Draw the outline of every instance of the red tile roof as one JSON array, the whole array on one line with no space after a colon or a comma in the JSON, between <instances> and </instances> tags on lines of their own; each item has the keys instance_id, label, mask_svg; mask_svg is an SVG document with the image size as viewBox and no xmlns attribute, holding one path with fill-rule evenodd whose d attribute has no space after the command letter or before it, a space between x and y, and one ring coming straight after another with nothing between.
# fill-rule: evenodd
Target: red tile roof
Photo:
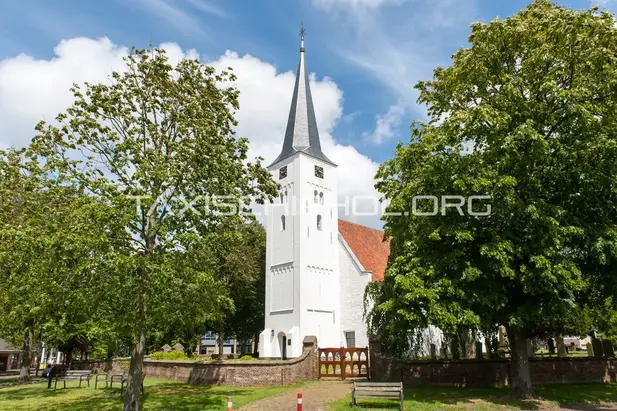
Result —
<instances>
[{"instance_id":1,"label":"red tile roof","mask_svg":"<svg viewBox=\"0 0 617 411\"><path fill-rule=\"evenodd\" d=\"M386 268L390 251L390 238L383 242L384 233L381 231L343 220L338 220L338 230L359 261L365 269L372 272L372 281L383 281L384 277L384 272Z\"/></svg>"}]
</instances>

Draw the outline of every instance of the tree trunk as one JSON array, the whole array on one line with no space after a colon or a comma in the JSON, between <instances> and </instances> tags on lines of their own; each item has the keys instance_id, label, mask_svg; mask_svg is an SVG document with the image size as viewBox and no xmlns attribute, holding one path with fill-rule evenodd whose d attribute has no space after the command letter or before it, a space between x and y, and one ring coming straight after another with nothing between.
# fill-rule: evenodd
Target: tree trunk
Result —
<instances>
[{"instance_id":1,"label":"tree trunk","mask_svg":"<svg viewBox=\"0 0 617 411\"><path fill-rule=\"evenodd\" d=\"M74 347L71 345L69 349L64 353L63 363L68 367L70 367L71 366L73 350L74 350Z\"/></svg>"},{"instance_id":2,"label":"tree trunk","mask_svg":"<svg viewBox=\"0 0 617 411\"><path fill-rule=\"evenodd\" d=\"M140 407L140 399L143 368L143 362L145 350L146 338L146 329L144 325L141 328L138 342L133 346L129 370L128 383L124 403L124 411L139 411Z\"/></svg>"},{"instance_id":3,"label":"tree trunk","mask_svg":"<svg viewBox=\"0 0 617 411\"><path fill-rule=\"evenodd\" d=\"M221 332L218 333L217 338L219 358L219 360L223 360L224 346L224 335L221 330Z\"/></svg>"},{"instance_id":4,"label":"tree trunk","mask_svg":"<svg viewBox=\"0 0 617 411\"><path fill-rule=\"evenodd\" d=\"M524 399L535 397L534 396L531 380L526 342L527 338L527 331L522 328L511 326L507 330L510 347L511 362L510 373L510 379L511 393L514 397Z\"/></svg>"},{"instance_id":5,"label":"tree trunk","mask_svg":"<svg viewBox=\"0 0 617 411\"><path fill-rule=\"evenodd\" d=\"M32 323L30 323L24 335L24 340L21 359L19 381L20 383L31 382L30 373L30 367L32 358L33 342L33 335L34 327Z\"/></svg>"}]
</instances>

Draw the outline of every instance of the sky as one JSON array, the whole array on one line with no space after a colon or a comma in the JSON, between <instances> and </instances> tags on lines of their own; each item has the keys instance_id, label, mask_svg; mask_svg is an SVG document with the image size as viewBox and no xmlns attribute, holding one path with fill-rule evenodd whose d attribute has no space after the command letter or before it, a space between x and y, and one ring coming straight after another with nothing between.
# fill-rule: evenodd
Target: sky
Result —
<instances>
[{"instance_id":1,"label":"sky","mask_svg":"<svg viewBox=\"0 0 617 411\"><path fill-rule=\"evenodd\" d=\"M374 176L379 164L393 156L397 141L408 142L411 121L427 119L425 107L417 104L416 82L431 79L435 67L449 65L451 55L466 44L471 22L486 22L514 14L530 2L523 0L104 0L96 1L70 0L0 0L0 148L26 146L34 134L34 126L41 120L51 121L73 101L69 89L73 83L108 81L110 72L123 68L122 58L132 47L145 48L152 44L166 49L172 63L185 57L196 58L219 69L232 67L238 78L236 84L240 91L237 135L250 139L252 156L262 156L268 165L281 150L299 55L299 29L302 22L306 30L305 42L307 67L311 75L311 88L324 153L338 165L339 199L348 196L379 196L374 189ZM588 8L594 4L613 12L617 11L617 0L560 0L560 4L577 9ZM379 217L351 216L346 219L381 228Z\"/></svg>"}]
</instances>

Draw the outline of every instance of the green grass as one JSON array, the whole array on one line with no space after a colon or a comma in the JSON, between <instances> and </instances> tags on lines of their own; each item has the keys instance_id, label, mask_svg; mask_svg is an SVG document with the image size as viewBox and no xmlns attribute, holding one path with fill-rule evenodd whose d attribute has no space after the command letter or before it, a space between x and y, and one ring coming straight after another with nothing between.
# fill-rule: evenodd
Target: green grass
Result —
<instances>
[{"instance_id":1,"label":"green grass","mask_svg":"<svg viewBox=\"0 0 617 411\"><path fill-rule=\"evenodd\" d=\"M159 411L176 410L183 411L222 410L226 409L227 396L232 396L235 409L254 401L288 390L291 387L245 387L201 386L151 378L146 378L143 406L143 411ZM29 410L44 411L60 410L87 411L95 410L107 411L123 409L119 391L115 385L113 390L102 388L94 389L94 379L90 388L78 388L78 382L72 381L67 381L67 389L58 388L57 390L47 388L47 383L41 383L10 387L0 389L0 410L21 411Z\"/></svg>"},{"instance_id":2,"label":"green grass","mask_svg":"<svg viewBox=\"0 0 617 411\"><path fill-rule=\"evenodd\" d=\"M597 404L617 401L617 384L562 384L535 387L538 400L520 401L510 397L508 388L476 388L434 387L408 386L404 388L405 410L429 411L438 410L477 410L481 411L498 410L534 410L556 408L560 406L569 406L575 409L582 404ZM351 394L346 399L332 403L330 408L334 411L352 410L398 410L398 401L386 400L358 399L356 408L350 408Z\"/></svg>"},{"instance_id":3,"label":"green grass","mask_svg":"<svg viewBox=\"0 0 617 411\"><path fill-rule=\"evenodd\" d=\"M16 384L19 382L19 377L14 377L16 378L0 378L0 387ZM47 381L45 378L45 380L40 377L31 376L32 381L33 383L37 383L43 381Z\"/></svg>"}]
</instances>

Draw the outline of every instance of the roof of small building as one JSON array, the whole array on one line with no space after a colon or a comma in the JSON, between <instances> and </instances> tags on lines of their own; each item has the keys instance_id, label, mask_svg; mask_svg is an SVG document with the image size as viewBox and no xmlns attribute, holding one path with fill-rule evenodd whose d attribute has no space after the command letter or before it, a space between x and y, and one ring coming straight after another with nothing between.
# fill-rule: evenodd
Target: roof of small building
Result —
<instances>
[{"instance_id":1,"label":"roof of small building","mask_svg":"<svg viewBox=\"0 0 617 411\"><path fill-rule=\"evenodd\" d=\"M354 254L364 269L372 272L372 281L383 281L384 277L384 273L387 265L390 252L390 240L389 238L384 241L384 232L344 220L338 220L338 231Z\"/></svg>"},{"instance_id":2,"label":"roof of small building","mask_svg":"<svg viewBox=\"0 0 617 411\"><path fill-rule=\"evenodd\" d=\"M0 351L18 351L20 350L16 348L11 345L6 341L1 338L0 339Z\"/></svg>"}]
</instances>

